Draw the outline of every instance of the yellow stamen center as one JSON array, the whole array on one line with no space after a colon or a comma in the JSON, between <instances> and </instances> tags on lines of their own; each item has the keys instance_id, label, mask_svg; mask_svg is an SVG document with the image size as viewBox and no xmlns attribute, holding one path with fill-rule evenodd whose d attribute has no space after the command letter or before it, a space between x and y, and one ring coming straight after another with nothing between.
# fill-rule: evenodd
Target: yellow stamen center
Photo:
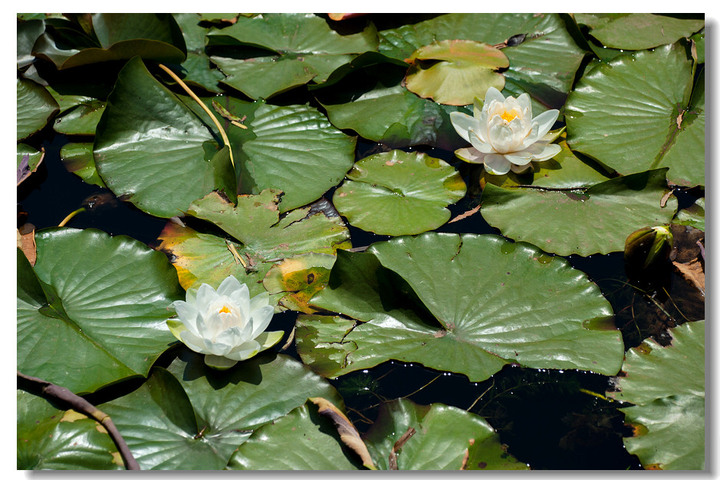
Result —
<instances>
[{"instance_id":1,"label":"yellow stamen center","mask_svg":"<svg viewBox=\"0 0 720 480\"><path fill-rule=\"evenodd\" d=\"M501 114L501 118L506 121L509 122L518 116L517 115L514 111L505 111Z\"/></svg>"},{"instance_id":2,"label":"yellow stamen center","mask_svg":"<svg viewBox=\"0 0 720 480\"><path fill-rule=\"evenodd\" d=\"M231 311L228 306L224 305L219 311L219 313L231 313Z\"/></svg>"}]
</instances>

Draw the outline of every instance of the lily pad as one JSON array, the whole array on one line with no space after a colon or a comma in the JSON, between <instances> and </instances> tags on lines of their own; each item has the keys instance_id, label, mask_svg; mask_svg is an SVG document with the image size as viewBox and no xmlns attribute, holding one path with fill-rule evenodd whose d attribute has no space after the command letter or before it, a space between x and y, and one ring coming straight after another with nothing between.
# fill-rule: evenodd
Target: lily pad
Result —
<instances>
[{"instance_id":1,"label":"lily pad","mask_svg":"<svg viewBox=\"0 0 720 480\"><path fill-rule=\"evenodd\" d=\"M704 184L705 155L704 140L704 93L690 98L693 87L692 66L682 45L675 44L622 56L606 64L599 65L582 78L568 98L565 113L568 131L568 143L572 149L583 153L624 175L656 168L669 167L668 180L674 183L688 186Z\"/></svg>"},{"instance_id":2,"label":"lily pad","mask_svg":"<svg viewBox=\"0 0 720 480\"><path fill-rule=\"evenodd\" d=\"M92 15L93 36L88 35L80 30L72 23L58 19L52 24L55 28L41 36L35 46L36 55L51 60L59 70L97 63L120 60L127 60L137 56L157 62L178 63L182 62L186 56L185 46L181 31L170 14L134 13L97 13Z\"/></svg>"},{"instance_id":3,"label":"lily pad","mask_svg":"<svg viewBox=\"0 0 720 480\"><path fill-rule=\"evenodd\" d=\"M123 468L123 462L113 441L105 429L95 421L72 410L64 411L56 409L45 399L18 389L17 394L17 469L22 470L114 470Z\"/></svg>"},{"instance_id":4,"label":"lily pad","mask_svg":"<svg viewBox=\"0 0 720 480\"><path fill-rule=\"evenodd\" d=\"M18 141L22 140L45 127L52 116L57 112L59 108L57 103L49 92L42 86L30 80L25 80L17 78L17 96L16 131Z\"/></svg>"},{"instance_id":5,"label":"lily pad","mask_svg":"<svg viewBox=\"0 0 720 480\"><path fill-rule=\"evenodd\" d=\"M341 401L333 387L302 364L284 355L262 354L244 362L229 370L217 372L204 365L203 357L184 348L167 370L156 367L147 382L134 392L100 406L101 410L110 415L142 469L169 470L201 470L224 469L236 449L260 426L281 418L313 396L323 396L341 405Z\"/></svg>"},{"instance_id":6,"label":"lily pad","mask_svg":"<svg viewBox=\"0 0 720 480\"><path fill-rule=\"evenodd\" d=\"M399 399L382 405L377 419L364 438L370 452L380 469L415 470L442 470L479 469L492 470L498 469L509 470L527 470L528 466L516 460L504 451L497 435L494 430L485 420L478 416L455 407L439 404L423 406L406 399ZM404 442L400 439L404 436L411 435Z\"/></svg>"},{"instance_id":7,"label":"lily pad","mask_svg":"<svg viewBox=\"0 0 720 480\"><path fill-rule=\"evenodd\" d=\"M280 191L266 190L256 196L237 196L237 206L232 205L215 192L192 204L188 211L191 215L214 223L238 241L233 241L209 234L199 233L190 228L168 223L159 238L162 242L159 248L171 254L182 286L187 289L198 282L217 287L223 279L232 274L248 285L253 295L263 291L260 283L273 265L287 258L308 253L316 253L334 255L336 249L349 247L349 233L341 218L322 208L323 202L310 207L294 210L280 220L279 213ZM326 261L316 259L319 264L307 266L324 266Z\"/></svg>"},{"instance_id":8,"label":"lily pad","mask_svg":"<svg viewBox=\"0 0 720 480\"><path fill-rule=\"evenodd\" d=\"M676 216L673 220L673 223L682 225L691 226L700 230L705 231L705 202L704 197L701 197L688 207L678 211Z\"/></svg>"},{"instance_id":9,"label":"lily pad","mask_svg":"<svg viewBox=\"0 0 720 480\"><path fill-rule=\"evenodd\" d=\"M618 392L609 392L609 396L636 405L620 409L625 413L626 421L634 426L634 435L623 440L629 452L638 456L645 467L672 470L703 470L705 466L705 321L687 322L671 330L672 344L664 347L650 339L645 340L640 346L629 350L623 368L624 375L617 380Z\"/></svg>"},{"instance_id":10,"label":"lily pad","mask_svg":"<svg viewBox=\"0 0 720 480\"><path fill-rule=\"evenodd\" d=\"M187 85L198 85L208 91L217 93L221 91L218 84L224 77L222 73L216 69L210 67L210 59L205 52L206 36L209 29L200 26L201 16L195 13L173 13L173 17L182 31L187 51L187 58L181 63L182 71L176 72Z\"/></svg>"},{"instance_id":11,"label":"lily pad","mask_svg":"<svg viewBox=\"0 0 720 480\"><path fill-rule=\"evenodd\" d=\"M228 468L242 470L357 470L360 462L344 453L340 439L330 420L318 414L316 406L309 401L278 420L261 427L245 442L241 445L231 459Z\"/></svg>"},{"instance_id":12,"label":"lily pad","mask_svg":"<svg viewBox=\"0 0 720 480\"><path fill-rule=\"evenodd\" d=\"M247 129L230 126L228 134L240 172L238 193L258 194L267 188L278 189L284 192L281 212L304 206L319 199L327 190L339 184L353 163L356 140L335 128L317 109L304 105L278 106L260 102L248 103L229 97L224 97L218 102L231 114L243 119Z\"/></svg>"},{"instance_id":13,"label":"lily pad","mask_svg":"<svg viewBox=\"0 0 720 480\"><path fill-rule=\"evenodd\" d=\"M375 244L365 253L339 252L328 286L311 300L311 305L348 316L355 320L324 316L300 316L297 322L297 349L304 362L323 375L336 377L355 370L371 367L390 359L421 363L429 368L465 374L472 381L483 381L510 362L534 368L577 368L605 374L615 374L622 364L623 348L621 336L612 323L612 310L596 286L561 258L547 256L531 245L514 244L494 235L463 235L426 233L416 237L403 237Z\"/></svg>"},{"instance_id":14,"label":"lily pad","mask_svg":"<svg viewBox=\"0 0 720 480\"><path fill-rule=\"evenodd\" d=\"M585 188L571 190L547 188L501 188L488 183L483 192L481 213L489 224L499 229L506 236L515 240L533 243L545 251L562 255L578 254L584 256L596 253L607 253L624 250L625 240L630 233L642 227L668 224L677 210L677 200L671 196L663 207L661 202L668 190L665 178L666 168L616 178Z\"/></svg>"},{"instance_id":15,"label":"lily pad","mask_svg":"<svg viewBox=\"0 0 720 480\"><path fill-rule=\"evenodd\" d=\"M446 207L464 197L466 190L465 184L458 172L446 162L422 153L408 153L398 150L376 154L358 161L347 175L347 180L334 193L333 202L340 214L346 217L351 225L382 235L407 235L420 233L437 228L449 220L450 212Z\"/></svg>"},{"instance_id":16,"label":"lily pad","mask_svg":"<svg viewBox=\"0 0 720 480\"><path fill-rule=\"evenodd\" d=\"M17 68L20 69L32 64L36 60L32 53L33 47L38 37L44 32L45 28L44 21L41 19L22 20L18 17L17 24Z\"/></svg>"},{"instance_id":17,"label":"lily pad","mask_svg":"<svg viewBox=\"0 0 720 480\"><path fill-rule=\"evenodd\" d=\"M627 14L614 14L607 16L601 15L595 20L596 15L578 14L575 17L579 24L587 24L592 27L589 33L607 47L626 50L642 50L673 43L682 38L689 37L694 33L703 28L705 23L703 19L682 19L669 16L646 13L631 13Z\"/></svg>"},{"instance_id":18,"label":"lily pad","mask_svg":"<svg viewBox=\"0 0 720 480\"><path fill-rule=\"evenodd\" d=\"M175 273L163 254L154 251L137 241L123 236L112 237L97 230L49 229L36 232L37 260L34 270L18 250L18 295L17 302L18 322L17 361L19 370L28 375L35 376L67 388L76 393L90 392L125 378L147 374L152 364L174 340L164 323L171 314L167 307L182 296Z\"/></svg>"},{"instance_id":19,"label":"lily pad","mask_svg":"<svg viewBox=\"0 0 720 480\"><path fill-rule=\"evenodd\" d=\"M360 32L351 34L341 34L331 28L325 20L313 14L264 14L250 18L241 16L233 26L208 33L209 45L254 46L269 50L277 55L242 59L212 57L212 59L228 77L223 82L253 98L266 98L296 86L310 82L323 83L332 71L352 60L355 54L376 50L378 41L374 27L370 25Z\"/></svg>"},{"instance_id":20,"label":"lily pad","mask_svg":"<svg viewBox=\"0 0 720 480\"><path fill-rule=\"evenodd\" d=\"M445 40L419 48L406 60L411 66L406 76L405 82L407 89L424 98L430 98L439 103L454 105L470 105L476 97L483 98L490 86L502 91L506 79L496 70L509 67L509 61L503 52L494 46L479 42L464 40Z\"/></svg>"},{"instance_id":21,"label":"lily pad","mask_svg":"<svg viewBox=\"0 0 720 480\"><path fill-rule=\"evenodd\" d=\"M102 188L107 188L105 184L98 174L96 169L93 151L93 143L69 143L62 146L60 153L60 157L63 164L68 171L75 174L81 178L84 182L96 185Z\"/></svg>"},{"instance_id":22,"label":"lily pad","mask_svg":"<svg viewBox=\"0 0 720 480\"><path fill-rule=\"evenodd\" d=\"M105 102L97 100L91 100L79 104L55 120L53 127L56 132L68 135L86 135L90 136L95 134L97 125L105 109Z\"/></svg>"},{"instance_id":23,"label":"lily pad","mask_svg":"<svg viewBox=\"0 0 720 480\"><path fill-rule=\"evenodd\" d=\"M429 145L451 150L463 146L465 141L456 134L449 117L450 112L459 111L457 107L441 105L429 100L420 98L401 85L401 76L394 81L390 82L391 86L386 86L386 81L380 80L374 88L354 98L345 98L349 93L344 89L342 95L335 97L325 97L326 93L319 94L318 98L327 112L328 117L334 126L341 129L352 129L365 139L383 143L393 148L401 148L417 145ZM340 83L338 89L345 84Z\"/></svg>"},{"instance_id":24,"label":"lily pad","mask_svg":"<svg viewBox=\"0 0 720 480\"><path fill-rule=\"evenodd\" d=\"M490 14L471 14L463 13L441 15L435 18L379 32L380 38L379 52L398 59L405 59L420 47L445 40L472 40L492 45L501 44L515 35L525 35L521 43L501 49L509 61L509 68L504 74L506 81L504 94L518 95L527 91L533 100L533 111L538 112L548 108L561 108L573 84L575 75L585 54L573 40L559 15L553 14L502 13Z\"/></svg>"},{"instance_id":25,"label":"lily pad","mask_svg":"<svg viewBox=\"0 0 720 480\"><path fill-rule=\"evenodd\" d=\"M308 253L287 258L271 267L262 282L265 289L271 294L283 294L278 301L279 308L309 313L313 313L317 310L307 305L313 295L324 288L329 278L331 269L336 259L334 255L315 253Z\"/></svg>"},{"instance_id":26,"label":"lily pad","mask_svg":"<svg viewBox=\"0 0 720 480\"><path fill-rule=\"evenodd\" d=\"M562 147L560 153L551 159L541 162L532 163L533 168L522 174L516 174L512 171L505 175L498 175L488 174L484 169L481 173L481 182L493 184L500 187L532 186L550 189L574 189L585 188L610 179L599 168L591 163L579 158L574 155L564 140L557 143Z\"/></svg>"},{"instance_id":27,"label":"lily pad","mask_svg":"<svg viewBox=\"0 0 720 480\"><path fill-rule=\"evenodd\" d=\"M118 197L122 196L142 210L156 216L169 218L183 213L192 201L220 188L232 197L236 193L234 178L226 147L219 151L209 128L171 92L151 75L139 58L134 58L121 71L97 130L94 151L97 170L107 185Z\"/></svg>"}]
</instances>

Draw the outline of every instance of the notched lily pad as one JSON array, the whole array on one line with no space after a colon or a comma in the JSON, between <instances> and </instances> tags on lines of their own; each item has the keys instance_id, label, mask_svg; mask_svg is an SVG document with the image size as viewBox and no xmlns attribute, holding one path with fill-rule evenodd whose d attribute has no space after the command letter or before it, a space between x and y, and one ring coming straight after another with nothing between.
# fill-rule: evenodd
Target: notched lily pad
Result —
<instances>
[{"instance_id":1,"label":"notched lily pad","mask_svg":"<svg viewBox=\"0 0 720 480\"><path fill-rule=\"evenodd\" d=\"M155 359L175 341L166 327L164 322L171 314L168 308L172 301L180 299L182 292L177 282L177 276L165 257L135 240L122 236L112 237L98 230L50 229L36 232L37 261L33 269L22 254L18 254L18 369L25 374L38 377L67 388L76 393L92 392L101 387L128 377L146 375Z\"/></svg>"},{"instance_id":2,"label":"notched lily pad","mask_svg":"<svg viewBox=\"0 0 720 480\"><path fill-rule=\"evenodd\" d=\"M331 269L336 257L334 255L318 253L309 253L288 258L272 266L263 280L263 286L271 294L280 294L284 295L278 300L278 307L306 313L313 313L317 311L308 304L313 295L324 288L329 278Z\"/></svg>"},{"instance_id":3,"label":"notched lily pad","mask_svg":"<svg viewBox=\"0 0 720 480\"><path fill-rule=\"evenodd\" d=\"M578 254L584 256L596 253L607 253L623 250L626 237L634 231L648 225L660 225L669 223L677 208L677 199L671 196L663 206L663 199L669 190L665 178L665 168L607 180L589 187L570 190L549 188L501 188L488 183L483 192L481 213L489 224L500 229L504 235L515 240L533 243L545 251L561 255Z\"/></svg>"},{"instance_id":4,"label":"notched lily pad","mask_svg":"<svg viewBox=\"0 0 720 480\"><path fill-rule=\"evenodd\" d=\"M321 201L311 206L294 210L280 218L279 208L281 192L268 189L257 195L239 195L235 206L218 193L212 193L191 205L188 213L198 218L212 222L234 238L227 239L211 234L205 234L169 221L159 238L161 242L159 248L172 255L172 263L178 270L181 285L187 290L197 282L204 283L217 287L226 276L231 274L248 284L252 294L263 292L262 281L275 264L288 258L309 253L333 255L338 248L350 248L349 233L341 218L337 215L332 215L322 208L326 201ZM305 269L322 268L328 263L324 256L305 257L304 261L313 260L305 265Z\"/></svg>"},{"instance_id":5,"label":"notched lily pad","mask_svg":"<svg viewBox=\"0 0 720 480\"><path fill-rule=\"evenodd\" d=\"M499 49L485 43L466 40L445 40L422 47L417 50L405 61L411 65L405 79L405 86L411 91L424 98L430 98L439 103L454 105L467 105L472 103L475 97L484 98L488 88L493 87L501 91L505 84L505 78L496 70L509 67L508 57Z\"/></svg>"},{"instance_id":6,"label":"notched lily pad","mask_svg":"<svg viewBox=\"0 0 720 480\"><path fill-rule=\"evenodd\" d=\"M323 375L333 377L364 368L369 368L389 359L420 363L433 369L463 373L473 381L484 380L508 363L517 363L534 368L579 368L612 375L620 368L623 355L622 337L612 324L612 310L595 285L559 257L549 257L530 245L512 243L492 235L458 235L427 233L416 237L403 237L375 244L365 253L339 252L328 286L311 300L311 305L351 317L300 316L297 322L297 349L304 362Z\"/></svg>"},{"instance_id":7,"label":"notched lily pad","mask_svg":"<svg viewBox=\"0 0 720 480\"><path fill-rule=\"evenodd\" d=\"M579 24L588 24L591 28L589 33L607 47L626 50L643 50L666 44L671 44L684 37L688 37L704 27L705 23L703 19L683 19L670 16L645 13L631 13L627 14L576 14L575 18Z\"/></svg>"},{"instance_id":8,"label":"notched lily pad","mask_svg":"<svg viewBox=\"0 0 720 480\"><path fill-rule=\"evenodd\" d=\"M458 172L446 162L422 153L408 153L398 150L389 152L376 154L358 161L347 175L347 179L333 195L333 202L341 215L345 216L352 225L381 235L402 235L417 234L439 227L451 217L447 206L463 198L467 187Z\"/></svg>"},{"instance_id":9,"label":"notched lily pad","mask_svg":"<svg viewBox=\"0 0 720 480\"><path fill-rule=\"evenodd\" d=\"M635 435L623 439L629 452L638 456L644 466L670 470L703 470L705 466L705 320L685 323L670 330L673 338L671 345L664 347L647 338L640 346L629 350L623 366L624 375L617 379L618 391L608 392L610 396L636 405L620 409L625 413L627 422L634 426Z\"/></svg>"}]
</instances>

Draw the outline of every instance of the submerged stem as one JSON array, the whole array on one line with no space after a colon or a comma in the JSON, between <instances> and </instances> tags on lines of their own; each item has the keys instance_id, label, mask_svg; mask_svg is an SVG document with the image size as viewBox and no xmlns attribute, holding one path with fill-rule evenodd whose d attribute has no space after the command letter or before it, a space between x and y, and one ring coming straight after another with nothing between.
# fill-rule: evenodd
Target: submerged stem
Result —
<instances>
[{"instance_id":1,"label":"submerged stem","mask_svg":"<svg viewBox=\"0 0 720 480\"><path fill-rule=\"evenodd\" d=\"M160 69L161 68L177 82L198 104L209 116L215 125L217 127L225 145L228 147L230 159L233 169L235 166L231 145L225 131L213 113L187 85L170 69L162 64L159 64Z\"/></svg>"}]
</instances>

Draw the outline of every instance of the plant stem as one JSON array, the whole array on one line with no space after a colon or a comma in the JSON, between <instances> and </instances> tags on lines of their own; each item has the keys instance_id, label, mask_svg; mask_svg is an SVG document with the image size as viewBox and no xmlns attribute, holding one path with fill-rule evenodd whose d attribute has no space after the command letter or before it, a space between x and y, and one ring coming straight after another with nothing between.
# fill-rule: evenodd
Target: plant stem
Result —
<instances>
[{"instance_id":1,"label":"plant stem","mask_svg":"<svg viewBox=\"0 0 720 480\"><path fill-rule=\"evenodd\" d=\"M65 402L76 411L81 413L99 422L105 428L117 447L120 454L128 470L140 470L139 465L132 454L124 439L119 432L108 415L98 409L83 398L73 393L69 389L51 383L42 379L25 375L18 371L17 376L18 378L32 383L39 387L42 394Z\"/></svg>"},{"instance_id":2,"label":"plant stem","mask_svg":"<svg viewBox=\"0 0 720 480\"><path fill-rule=\"evenodd\" d=\"M231 145L225 131L213 113L187 85L170 69L162 64L158 65L162 69L188 93L209 116L215 125L217 127L225 145L228 147L230 159L233 169L235 166Z\"/></svg>"},{"instance_id":3,"label":"plant stem","mask_svg":"<svg viewBox=\"0 0 720 480\"><path fill-rule=\"evenodd\" d=\"M78 214L87 210L83 207L81 207L67 215L58 225L58 227L63 227L74 217Z\"/></svg>"}]
</instances>

